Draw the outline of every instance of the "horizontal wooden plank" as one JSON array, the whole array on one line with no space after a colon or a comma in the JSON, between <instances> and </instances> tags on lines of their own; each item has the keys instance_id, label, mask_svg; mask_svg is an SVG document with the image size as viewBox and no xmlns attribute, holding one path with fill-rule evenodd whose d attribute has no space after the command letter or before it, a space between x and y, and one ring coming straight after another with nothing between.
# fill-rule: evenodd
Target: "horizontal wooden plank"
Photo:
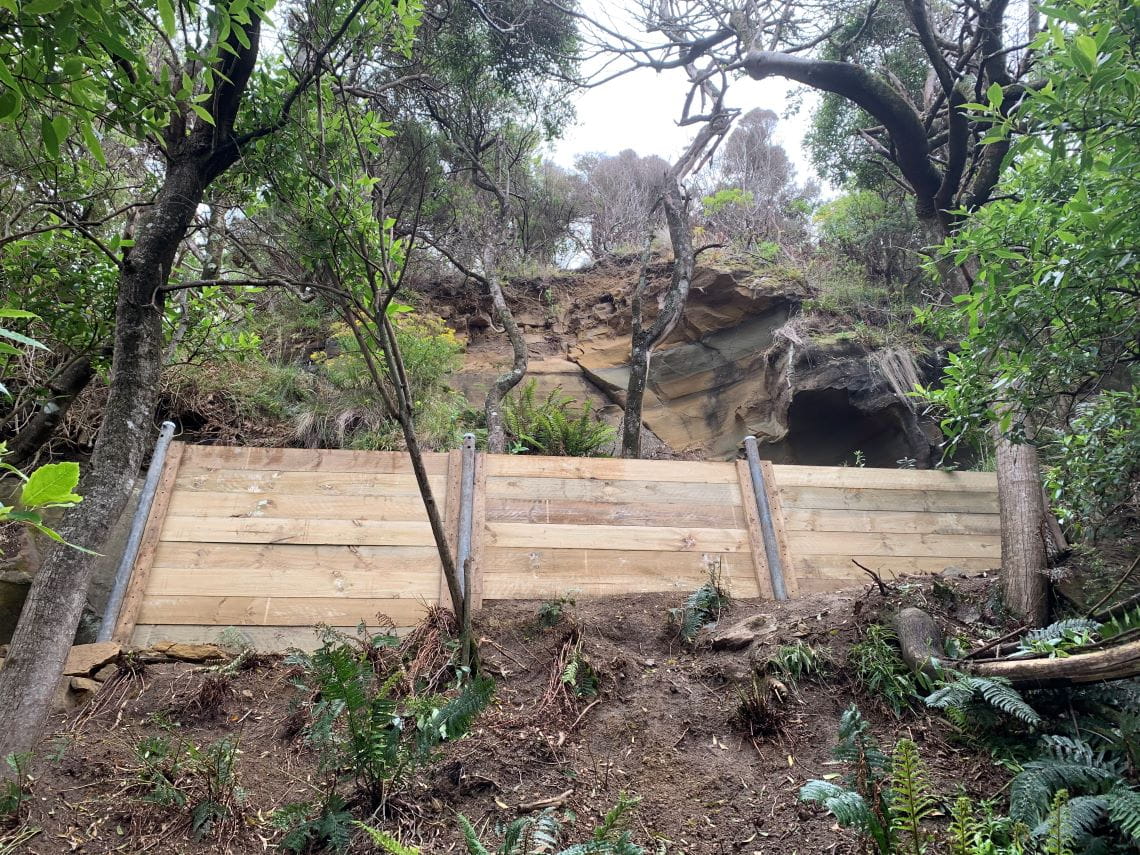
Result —
<instances>
[{"instance_id":1,"label":"horizontal wooden plank","mask_svg":"<svg viewBox=\"0 0 1140 855\"><path fill-rule=\"evenodd\" d=\"M794 509L879 510L942 513L972 513L997 514L997 492L983 492L965 491L959 492L898 489L840 489L821 487L786 487L779 490L781 501L786 514Z\"/></svg>"},{"instance_id":2,"label":"horizontal wooden plank","mask_svg":"<svg viewBox=\"0 0 1140 855\"><path fill-rule=\"evenodd\" d=\"M645 480L661 482L728 484L737 482L733 462L707 461L677 461L600 458L557 457L521 455L486 455L488 476L547 477L598 480Z\"/></svg>"},{"instance_id":3,"label":"horizontal wooden plank","mask_svg":"<svg viewBox=\"0 0 1140 855\"><path fill-rule=\"evenodd\" d=\"M745 528L744 510L739 506L704 504L588 502L577 502L554 499L525 499L493 498L487 500L486 517L488 522L515 522L636 526L697 526L711 528Z\"/></svg>"},{"instance_id":4,"label":"horizontal wooden plank","mask_svg":"<svg viewBox=\"0 0 1140 855\"><path fill-rule=\"evenodd\" d=\"M542 499L559 499L569 501L631 503L675 503L681 505L709 504L718 505L739 505L741 501L739 484L699 484L672 482L605 480L592 480L546 477L487 477L487 498Z\"/></svg>"},{"instance_id":5,"label":"horizontal wooden plank","mask_svg":"<svg viewBox=\"0 0 1140 855\"><path fill-rule=\"evenodd\" d=\"M902 574L938 574L948 567L954 567L973 572L978 572L993 569L1000 563L996 559L963 557L953 558L931 557L886 557L878 555L828 556L813 556L801 557L797 562L797 570L800 579L814 578L870 580L869 576L852 563L851 557L888 580Z\"/></svg>"},{"instance_id":6,"label":"horizontal wooden plank","mask_svg":"<svg viewBox=\"0 0 1140 855\"><path fill-rule=\"evenodd\" d=\"M256 494L280 494L310 496L322 495L343 496L420 496L415 477L409 474L385 474L322 472L299 472L272 470L211 469L191 471L181 468L176 479L176 489L182 491L215 492L230 492ZM434 493L442 501L446 488L446 477L441 475L429 479Z\"/></svg>"},{"instance_id":7,"label":"horizontal wooden plank","mask_svg":"<svg viewBox=\"0 0 1140 855\"><path fill-rule=\"evenodd\" d=\"M789 547L795 556L822 555L847 556L857 554L865 555L931 557L951 559L961 557L1000 558L1000 535L948 535L859 532L788 532Z\"/></svg>"},{"instance_id":8,"label":"horizontal wooden plank","mask_svg":"<svg viewBox=\"0 0 1140 855\"><path fill-rule=\"evenodd\" d=\"M934 513L898 511L810 510L787 510L784 515L788 531L833 531L918 533L937 534L1000 534L1000 517L996 514Z\"/></svg>"},{"instance_id":9,"label":"horizontal wooden plank","mask_svg":"<svg viewBox=\"0 0 1140 855\"><path fill-rule=\"evenodd\" d=\"M152 646L160 642L233 644L238 638L243 645L264 652L285 652L294 648L308 652L319 648L322 640L313 626L252 626L226 627L215 625L200 625L140 624L135 627L130 643L133 647L143 648ZM354 635L356 624L339 627L344 631ZM396 628L396 635L406 634L412 627ZM375 628L374 620L371 626Z\"/></svg>"},{"instance_id":10,"label":"horizontal wooden plank","mask_svg":"<svg viewBox=\"0 0 1140 855\"><path fill-rule=\"evenodd\" d=\"M776 464L773 468L776 484L779 488L804 487L821 487L863 489L892 489L977 492L996 491L996 474L992 472L887 469L882 468L806 466Z\"/></svg>"},{"instance_id":11,"label":"horizontal wooden plank","mask_svg":"<svg viewBox=\"0 0 1140 855\"><path fill-rule=\"evenodd\" d=\"M306 568L249 568L236 572L230 568L154 567L149 581L146 593L156 596L253 596L282 597L339 597L380 599L437 598L439 588L439 564L435 561L414 569L394 570L390 568L339 570L319 565Z\"/></svg>"},{"instance_id":12,"label":"horizontal wooden plank","mask_svg":"<svg viewBox=\"0 0 1140 855\"><path fill-rule=\"evenodd\" d=\"M732 595L739 597L759 597L750 555L744 554L635 551L607 549L489 548L485 552L483 581L485 599L540 598L570 595L587 597L627 593L665 591L690 592L708 580L711 568L718 568L722 575L722 582Z\"/></svg>"},{"instance_id":13,"label":"horizontal wooden plank","mask_svg":"<svg viewBox=\"0 0 1140 855\"><path fill-rule=\"evenodd\" d=\"M174 494L168 510L169 515L187 517L273 517L297 519L326 519L390 521L426 520L426 513L422 499L417 495L387 496L347 496L316 494L301 495L281 493L261 494L242 492L215 492L180 490ZM438 502L444 502L445 496L436 496Z\"/></svg>"},{"instance_id":14,"label":"horizontal wooden plank","mask_svg":"<svg viewBox=\"0 0 1140 855\"><path fill-rule=\"evenodd\" d=\"M200 570L226 570L237 574L250 569L311 570L319 568L331 571L406 572L438 572L438 555L434 546L352 546L283 544L271 545L224 543L164 542L159 544L153 567Z\"/></svg>"},{"instance_id":15,"label":"horizontal wooden plank","mask_svg":"<svg viewBox=\"0 0 1140 855\"><path fill-rule=\"evenodd\" d=\"M428 521L399 521L385 522L362 520L328 520L314 519L298 520L274 517L252 518L242 517L226 518L168 516L161 532L161 541L219 543L306 544L396 546L426 546L435 544Z\"/></svg>"},{"instance_id":16,"label":"horizontal wooden plank","mask_svg":"<svg viewBox=\"0 0 1140 855\"><path fill-rule=\"evenodd\" d=\"M309 626L320 623L338 626L354 626L363 620L372 625L378 624L377 615L383 614L398 626L414 625L427 610L427 601L408 598L398 599L314 598L297 598L253 596L235 597L203 596L148 596L141 605L138 623L163 624L188 624L222 626L256 626L260 625Z\"/></svg>"},{"instance_id":17,"label":"horizontal wooden plank","mask_svg":"<svg viewBox=\"0 0 1140 855\"><path fill-rule=\"evenodd\" d=\"M333 449L291 449L193 445L187 446L184 465L195 471L212 468L258 470L284 470L298 472L327 472L397 474L413 472L410 456L403 452L361 451ZM424 465L429 474L445 474L447 453L424 453Z\"/></svg>"},{"instance_id":18,"label":"horizontal wooden plank","mask_svg":"<svg viewBox=\"0 0 1140 855\"><path fill-rule=\"evenodd\" d=\"M486 527L487 547L544 547L567 549L588 549L603 546L608 549L652 551L715 552L750 552L747 532L743 530L704 528L608 526L511 523L488 523Z\"/></svg>"}]
</instances>

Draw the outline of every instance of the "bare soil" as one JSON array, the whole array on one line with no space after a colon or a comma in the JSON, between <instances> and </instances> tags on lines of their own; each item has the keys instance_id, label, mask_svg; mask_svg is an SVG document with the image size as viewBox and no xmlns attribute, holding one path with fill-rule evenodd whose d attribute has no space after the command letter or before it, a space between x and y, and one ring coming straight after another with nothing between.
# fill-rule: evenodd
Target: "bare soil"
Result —
<instances>
[{"instance_id":1,"label":"bare soil","mask_svg":"<svg viewBox=\"0 0 1140 855\"><path fill-rule=\"evenodd\" d=\"M683 648L665 619L677 596L645 595L579 603L555 627L543 629L537 619L539 602L489 603L477 620L484 666L498 680L495 701L466 738L451 744L398 795L379 824L427 853L463 852L455 818L461 812L479 827L494 828L549 801L574 820L572 838L581 841L623 792L640 798L630 829L646 850L695 855L857 852L856 841L827 815L798 801L798 789L809 778L843 772L830 758L840 713L857 701L885 747L902 735L917 741L936 790L950 797L960 785L975 796L991 796L1005 781L989 757L963 745L945 720L919 712L896 719L874 699L862 695L842 663L864 624L909 602L936 611L949 631L974 638L990 597L990 580L979 577L949 583L902 582L885 598L872 588L806 598L784 604L752 600L736 601L721 619L722 628L755 614L770 615L777 629L749 652ZM199 666L165 663L109 681L86 707L58 717L33 766L32 797L22 827L40 829L20 853L247 853L276 851L280 833L266 822L273 810L289 802L319 798L316 759L296 732L300 694L290 681L291 669L280 657L267 657L233 676L202 708L203 684L217 678ZM144 737L172 733L203 746L229 735L239 739L238 779L246 795L241 823L222 839L191 840L185 814L145 803L137 793L137 745ZM825 681L792 685L776 711L774 732L754 737L737 718L740 694L751 685L752 669L783 644L800 639L818 648L835 663ZM597 697L574 698L550 692L563 642L580 632L582 654L601 678ZM353 852L376 851L360 839Z\"/></svg>"}]
</instances>

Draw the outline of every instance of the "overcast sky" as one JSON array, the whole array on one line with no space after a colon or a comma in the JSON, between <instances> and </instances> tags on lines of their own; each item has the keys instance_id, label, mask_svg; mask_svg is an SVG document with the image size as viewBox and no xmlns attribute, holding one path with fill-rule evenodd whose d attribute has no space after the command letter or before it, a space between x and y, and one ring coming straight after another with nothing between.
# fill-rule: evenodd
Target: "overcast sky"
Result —
<instances>
[{"instance_id":1,"label":"overcast sky","mask_svg":"<svg viewBox=\"0 0 1140 855\"><path fill-rule=\"evenodd\" d=\"M659 73L642 69L576 95L577 122L551 150L552 160L569 168L577 155L592 152L615 154L629 147L640 155L657 154L671 161L691 140L697 128L677 126L688 88L684 72L678 69ZM745 112L756 107L769 109L781 116L776 136L797 168L797 180L801 182L815 175L803 149L803 138L813 97L810 93L802 97L802 107L797 115L784 119L792 86L779 77L757 82L746 78L731 82L726 103ZM597 2L582 2L586 11ZM623 28L636 26L626 23Z\"/></svg>"}]
</instances>

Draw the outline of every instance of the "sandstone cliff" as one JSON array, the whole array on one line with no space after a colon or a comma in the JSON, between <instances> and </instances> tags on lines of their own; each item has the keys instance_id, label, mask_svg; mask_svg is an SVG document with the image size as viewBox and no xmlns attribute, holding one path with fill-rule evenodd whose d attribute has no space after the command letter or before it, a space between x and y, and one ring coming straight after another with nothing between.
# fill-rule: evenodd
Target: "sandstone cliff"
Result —
<instances>
[{"instance_id":1,"label":"sandstone cliff","mask_svg":"<svg viewBox=\"0 0 1140 855\"><path fill-rule=\"evenodd\" d=\"M932 447L941 439L936 425L924 418L904 392L920 379L927 380L938 370L934 357L917 357L907 349L868 346L840 331L821 336L818 323L802 309L811 289L806 282L759 273L698 268L683 319L653 356L644 410L646 428L659 440L655 454L716 458L734 458L744 436L752 432L761 438L763 455L777 462L819 464L851 462L858 450L868 466L894 466L905 457L922 467L931 465ZM542 393L559 386L569 396L589 401L616 424L624 401L629 347L629 290L636 277L636 268L618 263L544 280L514 283L510 296L531 351L531 375ZM475 404L508 355L503 335L480 321L460 326L469 338L464 367L454 382ZM456 320L477 315L467 290L451 286L433 295L433 307ZM659 293L668 279L668 265L651 268L650 289Z\"/></svg>"}]
</instances>

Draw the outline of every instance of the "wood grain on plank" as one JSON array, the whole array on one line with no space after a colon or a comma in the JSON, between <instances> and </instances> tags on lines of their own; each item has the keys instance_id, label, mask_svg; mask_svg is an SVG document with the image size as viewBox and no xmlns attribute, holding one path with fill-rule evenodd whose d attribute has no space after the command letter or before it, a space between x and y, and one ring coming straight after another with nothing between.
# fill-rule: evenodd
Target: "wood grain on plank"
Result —
<instances>
[{"instance_id":1,"label":"wood grain on plank","mask_svg":"<svg viewBox=\"0 0 1140 855\"><path fill-rule=\"evenodd\" d=\"M997 514L935 513L903 511L811 510L796 509L784 512L788 531L838 531L949 534L1000 534L1000 518Z\"/></svg>"},{"instance_id":2,"label":"wood grain on plank","mask_svg":"<svg viewBox=\"0 0 1140 855\"><path fill-rule=\"evenodd\" d=\"M762 460L761 465L764 475L766 495L768 502L782 567L786 594L791 598L799 595L798 575L796 568L796 556L790 545L784 510L780 492L775 485L775 479L772 462Z\"/></svg>"},{"instance_id":3,"label":"wood grain on plank","mask_svg":"<svg viewBox=\"0 0 1140 855\"><path fill-rule=\"evenodd\" d=\"M187 470L193 472L211 468L258 470L285 470L297 472L326 472L399 474L413 472L409 455L404 452L360 451L332 449L296 449L217 446L193 446L186 460ZM430 474L443 475L447 470L447 453L424 453L425 467Z\"/></svg>"},{"instance_id":4,"label":"wood grain on plank","mask_svg":"<svg viewBox=\"0 0 1140 855\"><path fill-rule=\"evenodd\" d=\"M438 554L434 546L354 546L279 544L274 545L227 543L159 542L152 566L188 570L222 570L235 574L248 570L277 569L284 571L302 571L320 568L331 571L359 571L380 574L388 572L414 572L439 573Z\"/></svg>"},{"instance_id":5,"label":"wood grain on plank","mask_svg":"<svg viewBox=\"0 0 1140 855\"><path fill-rule=\"evenodd\" d=\"M414 474L382 474L327 472L298 472L282 470L259 470L217 469L194 472L180 471L177 483L177 490L222 493L241 493L255 496L285 494L304 497L329 496L341 496L420 497L420 492ZM429 478L433 490L442 494L446 489L446 474Z\"/></svg>"},{"instance_id":6,"label":"wood grain on plank","mask_svg":"<svg viewBox=\"0 0 1140 855\"><path fill-rule=\"evenodd\" d=\"M176 478L186 447L183 442L170 442L152 504L145 525L138 552L131 570L130 580L126 589L112 637L122 645L129 641L148 587L149 575L155 554L160 542L160 534L165 521L167 508L175 489Z\"/></svg>"},{"instance_id":7,"label":"wood grain on plank","mask_svg":"<svg viewBox=\"0 0 1140 855\"><path fill-rule=\"evenodd\" d=\"M973 573L994 569L999 563L998 559L962 557L955 558L910 556L906 557L858 554L849 556L826 556L806 555L799 558L797 565L801 579L812 577L821 578L859 578L870 580L869 576L852 563L853 558L888 580L900 574L921 574L940 573L948 567L956 567Z\"/></svg>"},{"instance_id":8,"label":"wood grain on plank","mask_svg":"<svg viewBox=\"0 0 1140 855\"><path fill-rule=\"evenodd\" d=\"M471 568L472 576L472 592L471 605L474 610L482 607L484 587L483 575L487 537L486 527L487 513L486 478L486 454L476 453L475 459L474 500L472 518Z\"/></svg>"},{"instance_id":9,"label":"wood grain on plank","mask_svg":"<svg viewBox=\"0 0 1140 855\"><path fill-rule=\"evenodd\" d=\"M337 626L354 626L362 621L374 626L382 622L376 617L381 614L398 626L414 625L426 612L428 603L422 599L406 598L396 599L388 598L364 599L338 597L330 598L307 597L299 598L252 596L147 596L143 602L137 622L155 624L190 624L237 627L263 625L302 626L324 623Z\"/></svg>"},{"instance_id":10,"label":"wood grain on plank","mask_svg":"<svg viewBox=\"0 0 1140 855\"><path fill-rule=\"evenodd\" d=\"M168 512L171 516L194 517L271 517L301 519L358 519L380 521L402 521L427 520L422 498L418 495L392 496L360 495L354 496L273 494L252 494L244 492L216 492L175 490Z\"/></svg>"},{"instance_id":11,"label":"wood grain on plank","mask_svg":"<svg viewBox=\"0 0 1140 855\"><path fill-rule=\"evenodd\" d=\"M255 650L266 652L284 652L294 649L310 652L320 647L321 639L313 626L251 626L229 627L214 625L138 624L135 628L130 641L131 646L145 648L161 642L216 643L232 643L235 635ZM396 630L397 635L406 634L412 627L401 627ZM357 624L341 626L344 631L353 632Z\"/></svg>"},{"instance_id":12,"label":"wood grain on plank","mask_svg":"<svg viewBox=\"0 0 1140 855\"><path fill-rule=\"evenodd\" d=\"M971 513L994 514L998 508L996 491L975 492L929 491L913 489L868 489L813 487L781 487L779 493L786 513L794 509L873 510L908 511L942 513Z\"/></svg>"},{"instance_id":13,"label":"wood grain on plank","mask_svg":"<svg viewBox=\"0 0 1140 855\"><path fill-rule=\"evenodd\" d=\"M629 503L607 502L567 501L557 499L517 499L497 497L486 500L488 522L513 522L639 526L667 526L688 525L710 528L746 528L745 511L738 505L657 503L649 502Z\"/></svg>"},{"instance_id":14,"label":"wood grain on plank","mask_svg":"<svg viewBox=\"0 0 1140 855\"><path fill-rule=\"evenodd\" d=\"M416 568L394 569L334 569L320 565L307 568L247 568L238 572L228 568L213 569L162 567L152 569L146 596L233 596L370 598L375 599L416 597L434 599L438 597L438 560Z\"/></svg>"},{"instance_id":15,"label":"wood grain on plank","mask_svg":"<svg viewBox=\"0 0 1140 855\"><path fill-rule=\"evenodd\" d=\"M760 596L771 600L774 595L757 504L749 466L747 460L737 460L736 466L742 497L742 509L746 517L746 529L749 539L753 567Z\"/></svg>"},{"instance_id":16,"label":"wood grain on plank","mask_svg":"<svg viewBox=\"0 0 1140 855\"><path fill-rule=\"evenodd\" d=\"M623 549L647 551L694 552L750 552L747 531L728 529L653 527L636 527L508 523L487 523L487 546L504 547L545 547L568 549L588 549L600 546L610 549Z\"/></svg>"},{"instance_id":17,"label":"wood grain on plank","mask_svg":"<svg viewBox=\"0 0 1140 855\"><path fill-rule=\"evenodd\" d=\"M891 556L940 557L946 558L967 557L985 558L1000 557L1000 537L995 535L952 535L844 532L790 532L788 538L791 549L798 555L851 555L855 554Z\"/></svg>"},{"instance_id":18,"label":"wood grain on plank","mask_svg":"<svg viewBox=\"0 0 1140 855\"><path fill-rule=\"evenodd\" d=\"M554 457L524 455L486 455L489 477L507 476L561 478L596 480L646 480L666 482L735 484L737 479L733 462L700 461L671 461L604 458Z\"/></svg>"},{"instance_id":19,"label":"wood grain on plank","mask_svg":"<svg viewBox=\"0 0 1140 855\"><path fill-rule=\"evenodd\" d=\"M554 499L572 501L632 503L673 503L681 505L713 504L718 505L739 505L741 500L739 483L725 484L702 484L673 482L572 479L568 478L498 477L489 474L487 480L487 498L540 499Z\"/></svg>"},{"instance_id":20,"label":"wood grain on plank","mask_svg":"<svg viewBox=\"0 0 1140 855\"><path fill-rule=\"evenodd\" d=\"M444 522L448 545L453 561L457 555L457 548L462 467L462 449L456 449L448 452L448 462L446 498L443 504ZM445 608L454 608L441 561L438 566L438 603Z\"/></svg>"},{"instance_id":21,"label":"wood grain on plank","mask_svg":"<svg viewBox=\"0 0 1140 855\"><path fill-rule=\"evenodd\" d=\"M723 583L734 597L755 597L760 596L750 556L745 554L701 554L642 552L601 549L579 550L547 549L507 549L487 548L484 577L484 599L553 597L566 595L591 596L662 591L690 592L708 580L710 569L719 569Z\"/></svg>"},{"instance_id":22,"label":"wood grain on plank","mask_svg":"<svg viewBox=\"0 0 1140 855\"><path fill-rule=\"evenodd\" d=\"M318 519L298 520L274 517L247 518L174 517L168 515L160 537L165 541L229 543L364 545L421 546L435 544L428 521L402 521L382 522L366 520L324 520Z\"/></svg>"},{"instance_id":23,"label":"wood grain on plank","mask_svg":"<svg viewBox=\"0 0 1140 855\"><path fill-rule=\"evenodd\" d=\"M863 489L904 489L915 490L985 492L997 490L996 474L991 472L886 469L882 468L777 465L773 466L776 486L780 488L805 487L821 487Z\"/></svg>"}]
</instances>

